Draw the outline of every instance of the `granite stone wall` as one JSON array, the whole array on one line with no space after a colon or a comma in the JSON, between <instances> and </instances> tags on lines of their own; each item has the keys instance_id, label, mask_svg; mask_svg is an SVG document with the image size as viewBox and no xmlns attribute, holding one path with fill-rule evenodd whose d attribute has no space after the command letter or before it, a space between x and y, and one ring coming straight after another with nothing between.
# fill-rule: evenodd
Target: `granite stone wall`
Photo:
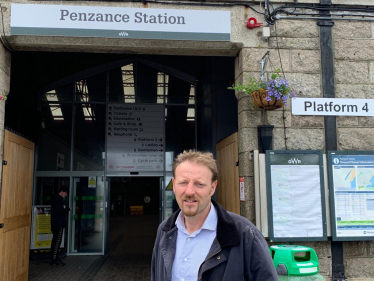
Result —
<instances>
[{"instance_id":1,"label":"granite stone wall","mask_svg":"<svg viewBox=\"0 0 374 281\"><path fill-rule=\"evenodd\" d=\"M266 51L270 49L270 62L267 66L266 71L271 72L278 68L283 68L285 75L300 97L323 97L321 81L321 62L319 28L315 21L280 20L271 30L271 37L260 48L244 46L237 57L236 81L243 84L249 74L259 77L261 68L259 61ZM254 198L250 195L254 193L253 174L253 163L249 159L250 151L258 148L257 137L257 126L263 124L274 125L273 138L273 149L278 150L288 149L303 150L325 150L325 143L324 120L323 116L291 116L291 106L272 111L263 111L253 108L250 97L243 93L237 93L238 103L240 176L245 176L247 200L241 203L242 214L253 221L255 220L254 207ZM336 98L374 98L374 25L369 22L358 22L336 21L333 29L333 41L335 80ZM338 150L373 150L374 142L374 117L337 117ZM344 252L345 274L348 280L374 280L374 243L370 241L364 242L343 242ZM320 273L326 277L331 277L331 237L328 242L311 242L293 243L314 247L320 260Z\"/></svg>"}]
</instances>

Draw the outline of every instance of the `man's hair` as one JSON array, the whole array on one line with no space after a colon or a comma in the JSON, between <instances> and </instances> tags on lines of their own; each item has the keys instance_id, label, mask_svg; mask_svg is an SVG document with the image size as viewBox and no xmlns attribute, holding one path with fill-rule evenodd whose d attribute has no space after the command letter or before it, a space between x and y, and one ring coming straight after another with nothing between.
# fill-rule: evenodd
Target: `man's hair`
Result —
<instances>
[{"instance_id":1,"label":"man's hair","mask_svg":"<svg viewBox=\"0 0 374 281\"><path fill-rule=\"evenodd\" d=\"M212 182L216 181L218 172L217 168L216 161L213 157L213 154L209 152L202 152L194 150L190 150L186 151L186 150L182 152L184 153L180 153L175 160L172 166L173 175L175 178L175 172L177 167L182 163L188 161L188 162L200 165L205 166L212 172Z\"/></svg>"},{"instance_id":2,"label":"man's hair","mask_svg":"<svg viewBox=\"0 0 374 281\"><path fill-rule=\"evenodd\" d=\"M63 192L68 192L68 187L64 186L61 186L58 191L58 193Z\"/></svg>"}]
</instances>

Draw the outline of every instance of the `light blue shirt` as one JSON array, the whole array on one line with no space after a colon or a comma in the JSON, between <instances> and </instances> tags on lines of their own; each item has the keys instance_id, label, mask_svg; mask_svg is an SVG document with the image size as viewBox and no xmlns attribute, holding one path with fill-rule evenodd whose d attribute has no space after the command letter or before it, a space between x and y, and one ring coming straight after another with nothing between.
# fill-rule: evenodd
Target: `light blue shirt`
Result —
<instances>
[{"instance_id":1,"label":"light blue shirt","mask_svg":"<svg viewBox=\"0 0 374 281\"><path fill-rule=\"evenodd\" d=\"M190 235L185 227L184 220L184 216L181 211L175 223L178 229L178 232L176 244L176 252L172 268L172 281L196 281L198 277L198 273L200 266L204 261L216 236L217 222L217 213L212 203L211 202L211 207L208 215L202 227Z\"/></svg>"}]
</instances>

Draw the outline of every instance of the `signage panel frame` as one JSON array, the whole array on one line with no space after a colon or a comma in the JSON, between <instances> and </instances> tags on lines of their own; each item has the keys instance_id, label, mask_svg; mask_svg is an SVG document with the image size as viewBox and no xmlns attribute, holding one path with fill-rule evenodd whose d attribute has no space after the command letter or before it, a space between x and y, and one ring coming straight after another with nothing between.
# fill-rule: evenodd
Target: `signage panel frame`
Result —
<instances>
[{"instance_id":1,"label":"signage panel frame","mask_svg":"<svg viewBox=\"0 0 374 281\"><path fill-rule=\"evenodd\" d=\"M267 190L267 198L269 237L270 242L312 241L328 241L327 232L326 209L325 202L324 170L323 167L323 152L318 150L266 150L266 168ZM318 165L319 173L319 188L320 186L319 195L320 195L319 199L321 206L321 219L320 221L321 225L322 235L310 237L306 236L299 237L301 236L277 237L274 228L273 196L272 198L273 190L271 178L271 171L273 165L293 165L293 163L288 162L288 164L278 164L272 163L271 159L271 155L283 155L287 157L306 157L310 155L315 155L318 163L311 163L308 165Z\"/></svg>"},{"instance_id":2,"label":"signage panel frame","mask_svg":"<svg viewBox=\"0 0 374 281\"><path fill-rule=\"evenodd\" d=\"M29 4L11 3L11 10L10 35L83 37L119 38L123 40L128 39L178 40L209 41L231 41L231 11L221 11L199 10L164 9L133 7L93 6L85 6L42 4Z\"/></svg>"},{"instance_id":3,"label":"signage panel frame","mask_svg":"<svg viewBox=\"0 0 374 281\"><path fill-rule=\"evenodd\" d=\"M297 115L314 116L363 116L367 117L374 116L374 99L358 99L336 98L303 98L295 97L291 99L292 107L292 115L299 116Z\"/></svg>"},{"instance_id":4,"label":"signage panel frame","mask_svg":"<svg viewBox=\"0 0 374 281\"><path fill-rule=\"evenodd\" d=\"M333 169L333 156L371 156L374 162L374 151L361 151L348 150L344 151L328 151L327 155L329 188L330 199L331 227L332 241L370 241L374 240L374 225L373 228L373 236L361 236L357 235L353 236L338 236L337 229L337 215L335 210L336 202ZM374 196L374 189L373 194ZM373 219L374 222L374 216Z\"/></svg>"}]
</instances>

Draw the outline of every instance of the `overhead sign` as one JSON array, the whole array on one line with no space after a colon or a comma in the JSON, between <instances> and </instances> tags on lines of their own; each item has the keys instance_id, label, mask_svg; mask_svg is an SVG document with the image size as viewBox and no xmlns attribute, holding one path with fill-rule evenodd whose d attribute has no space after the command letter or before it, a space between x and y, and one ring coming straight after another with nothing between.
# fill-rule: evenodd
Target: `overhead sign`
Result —
<instances>
[{"instance_id":1,"label":"overhead sign","mask_svg":"<svg viewBox=\"0 0 374 281\"><path fill-rule=\"evenodd\" d=\"M292 115L313 115L336 116L374 116L374 100L370 99L352 99L330 98L297 98L292 98Z\"/></svg>"},{"instance_id":2,"label":"overhead sign","mask_svg":"<svg viewBox=\"0 0 374 281\"><path fill-rule=\"evenodd\" d=\"M329 167L329 180L331 204L332 208L332 228L333 240L343 241L360 240L374 240L374 152L356 151L332 151L328 153Z\"/></svg>"},{"instance_id":3,"label":"overhead sign","mask_svg":"<svg viewBox=\"0 0 374 281\"><path fill-rule=\"evenodd\" d=\"M76 37L95 37L118 38L149 39L178 40L221 41L230 41L231 26L230 11L183 10L167 9L130 8L110 7L88 6L49 5L27 4L11 4L11 35L61 36Z\"/></svg>"},{"instance_id":4,"label":"overhead sign","mask_svg":"<svg viewBox=\"0 0 374 281\"><path fill-rule=\"evenodd\" d=\"M322 163L322 151L270 151L266 151L268 201L269 227L269 233L270 241L327 241L327 233L325 217L324 182Z\"/></svg>"},{"instance_id":5,"label":"overhead sign","mask_svg":"<svg viewBox=\"0 0 374 281\"><path fill-rule=\"evenodd\" d=\"M163 105L155 105L133 104L129 105L115 104L108 104L107 131L107 169L108 173L115 172L153 172L157 171L162 172L164 169L164 150L165 146L164 137L164 129L165 111Z\"/></svg>"}]
</instances>

